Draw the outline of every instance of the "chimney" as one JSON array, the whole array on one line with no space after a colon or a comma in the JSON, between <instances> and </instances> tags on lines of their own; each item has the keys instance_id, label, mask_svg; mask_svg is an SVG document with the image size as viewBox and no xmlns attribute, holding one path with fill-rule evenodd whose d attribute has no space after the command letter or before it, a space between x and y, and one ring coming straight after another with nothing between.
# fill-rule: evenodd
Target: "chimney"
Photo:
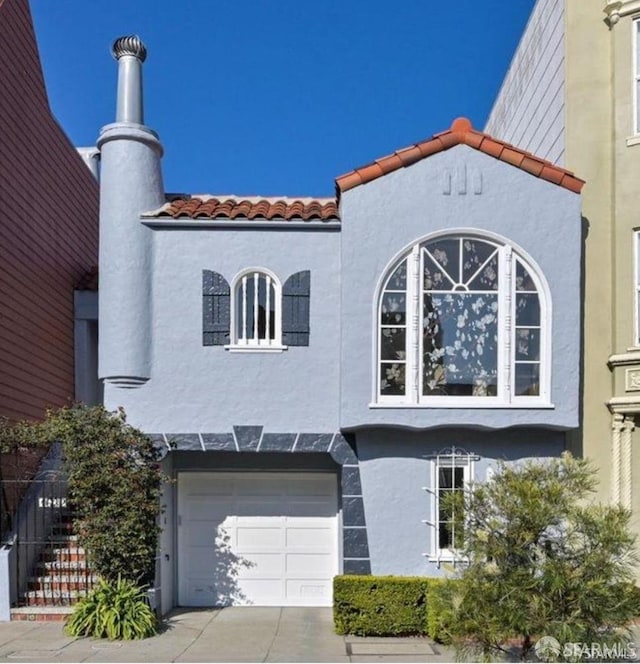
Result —
<instances>
[{"instance_id":1,"label":"chimney","mask_svg":"<svg viewBox=\"0 0 640 664\"><path fill-rule=\"evenodd\" d=\"M147 54L146 47L137 35L121 37L115 41L112 48L112 54L119 64L117 101L116 122L143 124L142 64L146 61Z\"/></svg>"},{"instance_id":2,"label":"chimney","mask_svg":"<svg viewBox=\"0 0 640 664\"><path fill-rule=\"evenodd\" d=\"M97 144L100 151L100 245L99 268L100 272L99 309L99 375L105 382L105 405L112 408L118 405L118 395L109 390L125 387L131 388L143 385L151 377L151 307L152 231L141 222L141 213L161 207L165 201L161 164L163 150L157 134L143 123L142 66L147 54L144 44L138 36L124 36L114 42L112 52L118 63L116 121L102 128Z\"/></svg>"}]
</instances>

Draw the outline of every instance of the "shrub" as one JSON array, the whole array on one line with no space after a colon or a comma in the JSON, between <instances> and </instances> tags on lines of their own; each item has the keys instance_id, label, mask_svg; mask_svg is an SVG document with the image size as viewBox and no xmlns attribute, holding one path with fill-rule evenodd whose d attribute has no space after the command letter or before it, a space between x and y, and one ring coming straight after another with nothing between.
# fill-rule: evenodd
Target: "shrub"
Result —
<instances>
[{"instance_id":1,"label":"shrub","mask_svg":"<svg viewBox=\"0 0 640 664\"><path fill-rule=\"evenodd\" d=\"M345 575L334 578L334 624L337 633L364 636L392 636L424 633L426 628L427 599L429 579L417 577L386 577Z\"/></svg>"},{"instance_id":2,"label":"shrub","mask_svg":"<svg viewBox=\"0 0 640 664\"><path fill-rule=\"evenodd\" d=\"M426 632L431 638L440 643L447 644L452 643L452 636L454 624L454 600L457 583L456 579L430 579L427 597L427 624Z\"/></svg>"},{"instance_id":3,"label":"shrub","mask_svg":"<svg viewBox=\"0 0 640 664\"><path fill-rule=\"evenodd\" d=\"M130 581L119 578L114 582L101 579L93 590L75 606L73 612L66 621L65 629L68 634L75 637L83 637L106 638L110 640L128 640L148 638L157 632L157 620L147 602L144 590Z\"/></svg>"},{"instance_id":4,"label":"shrub","mask_svg":"<svg viewBox=\"0 0 640 664\"><path fill-rule=\"evenodd\" d=\"M128 425L123 410L113 413L101 407L74 406L49 413L47 420L41 426L39 435L46 439L59 441L63 444L70 499L75 511L74 526L81 544L87 551L89 562L97 575L114 582L121 577L141 585L151 584L154 579L157 541L160 530L157 521L160 509L160 496L162 476L159 466L159 453L150 439L138 430Z\"/></svg>"},{"instance_id":5,"label":"shrub","mask_svg":"<svg viewBox=\"0 0 640 664\"><path fill-rule=\"evenodd\" d=\"M459 653L491 659L519 650L521 659L527 658L536 639L542 636L552 636L560 643L589 643L610 644L630 640L624 629L637 612L637 592L633 586L636 558L633 535L629 531L630 512L617 505L606 506L590 503L595 487L595 473L587 461L565 456L546 462L527 462L514 467L502 465L489 483L472 486L465 496L465 544L462 552L470 563L461 574L455 600L454 642Z\"/></svg>"}]
</instances>

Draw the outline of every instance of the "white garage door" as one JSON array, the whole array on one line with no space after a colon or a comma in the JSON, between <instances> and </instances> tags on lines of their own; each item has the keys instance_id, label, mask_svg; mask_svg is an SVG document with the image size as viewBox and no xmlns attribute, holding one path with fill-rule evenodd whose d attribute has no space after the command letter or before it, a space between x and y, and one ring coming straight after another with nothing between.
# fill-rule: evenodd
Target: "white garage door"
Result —
<instances>
[{"instance_id":1,"label":"white garage door","mask_svg":"<svg viewBox=\"0 0 640 664\"><path fill-rule=\"evenodd\" d=\"M178 475L178 544L179 604L183 606L244 605L329 606L332 600L332 577L338 573L337 498L336 477L329 473L184 473Z\"/></svg>"}]
</instances>

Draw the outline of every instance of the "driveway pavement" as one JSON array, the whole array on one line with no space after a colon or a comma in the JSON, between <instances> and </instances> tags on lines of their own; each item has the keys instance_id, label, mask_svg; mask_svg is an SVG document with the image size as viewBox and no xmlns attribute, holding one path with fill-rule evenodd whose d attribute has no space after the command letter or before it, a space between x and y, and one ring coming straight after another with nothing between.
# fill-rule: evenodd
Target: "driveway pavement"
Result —
<instances>
[{"instance_id":1,"label":"driveway pavement","mask_svg":"<svg viewBox=\"0 0 640 664\"><path fill-rule=\"evenodd\" d=\"M153 638L131 642L113 642L89 639L72 639L63 633L61 623L16 622L0 623L0 662L298 662L455 662L454 652L423 638L391 639L345 637L334 634L331 608L290 608L244 607L235 608L196 610L192 609L175 611L168 618L163 632Z\"/></svg>"}]
</instances>

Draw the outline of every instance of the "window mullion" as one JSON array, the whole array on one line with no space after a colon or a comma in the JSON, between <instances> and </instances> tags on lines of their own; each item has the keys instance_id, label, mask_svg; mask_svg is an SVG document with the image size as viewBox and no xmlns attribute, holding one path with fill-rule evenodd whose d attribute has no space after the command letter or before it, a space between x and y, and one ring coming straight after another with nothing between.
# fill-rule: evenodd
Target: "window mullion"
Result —
<instances>
[{"instance_id":1,"label":"window mullion","mask_svg":"<svg viewBox=\"0 0 640 664\"><path fill-rule=\"evenodd\" d=\"M271 322L270 317L270 309L271 281L271 277L268 275L266 275L266 298L265 315L266 319L265 328L265 338L267 343L271 343L272 339L270 333L270 326Z\"/></svg>"},{"instance_id":2,"label":"window mullion","mask_svg":"<svg viewBox=\"0 0 640 664\"><path fill-rule=\"evenodd\" d=\"M421 364L420 357L420 295L421 291L420 274L420 249L418 245L414 246L407 262L407 303L409 307L407 314L407 327L406 331L407 357L406 377L408 384L408 396L411 403L418 403L419 399L420 368Z\"/></svg>"},{"instance_id":3,"label":"window mullion","mask_svg":"<svg viewBox=\"0 0 640 664\"><path fill-rule=\"evenodd\" d=\"M253 321L253 338L255 343L259 343L259 331L258 327L259 315L259 273L255 272L253 275L254 285Z\"/></svg>"},{"instance_id":4,"label":"window mullion","mask_svg":"<svg viewBox=\"0 0 640 664\"><path fill-rule=\"evenodd\" d=\"M513 343L515 332L513 324L514 319L513 276L513 254L510 246L503 247L504 257L503 263L504 269L504 286L499 289L502 294L503 301L498 305L502 312L503 322L498 326L499 344L502 336L503 351L500 355L503 363L502 371L503 381L503 398L510 401L512 393L512 384L514 368Z\"/></svg>"},{"instance_id":5,"label":"window mullion","mask_svg":"<svg viewBox=\"0 0 640 664\"><path fill-rule=\"evenodd\" d=\"M246 275L242 277L242 318L241 335L241 339L245 344L248 340L247 327L247 277Z\"/></svg>"}]
</instances>

